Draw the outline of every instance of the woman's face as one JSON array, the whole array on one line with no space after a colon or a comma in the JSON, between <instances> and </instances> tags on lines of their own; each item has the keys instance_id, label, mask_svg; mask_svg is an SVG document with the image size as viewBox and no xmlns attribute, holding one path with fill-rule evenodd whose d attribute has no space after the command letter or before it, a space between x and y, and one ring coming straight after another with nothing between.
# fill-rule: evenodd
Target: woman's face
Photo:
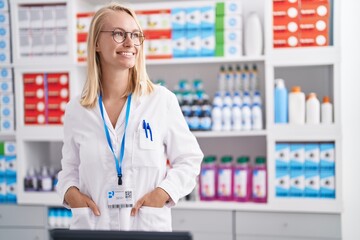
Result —
<instances>
[{"instance_id":1,"label":"woman's face","mask_svg":"<svg viewBox=\"0 0 360 240\"><path fill-rule=\"evenodd\" d=\"M130 33L126 33L126 38L122 43L118 43L114 41L113 32L110 32L116 29L116 34L119 35L122 31L134 33L138 33L139 29L134 19L127 13L123 11L110 12L104 19L103 27L100 31L107 31L105 32L101 32L96 46L96 50L100 57L101 65L112 66L117 69L128 69L134 67L136 59L140 46L135 46L133 41L130 37Z\"/></svg>"}]
</instances>

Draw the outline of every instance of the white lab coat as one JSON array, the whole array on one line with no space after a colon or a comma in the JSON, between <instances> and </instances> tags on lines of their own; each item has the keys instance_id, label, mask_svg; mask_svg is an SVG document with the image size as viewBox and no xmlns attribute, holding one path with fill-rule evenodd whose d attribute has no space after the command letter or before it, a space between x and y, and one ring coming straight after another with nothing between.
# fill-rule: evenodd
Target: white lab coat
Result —
<instances>
[{"instance_id":1,"label":"white lab coat","mask_svg":"<svg viewBox=\"0 0 360 240\"><path fill-rule=\"evenodd\" d=\"M195 138L189 129L183 116L175 95L164 87L156 86L154 92L149 95L138 98L132 97L129 120L126 132L125 151L122 167L123 175L123 185L133 187L135 202L140 198L157 187L163 188L170 196L172 201L162 208L142 207L134 218L130 216L131 208L111 209L107 208L107 192L111 186L117 186L117 173L114 158L107 142L100 110L98 105L91 109L86 109L80 105L80 97L73 98L66 107L64 126L64 143L62 151L62 169L59 173L57 189L62 200L66 191L71 185L79 188L81 192L92 198L99 208L102 216L95 216L89 208L82 208L72 209L73 216L70 229L142 230L147 231L171 231L171 216L170 207L176 204L180 198L191 192L196 183L196 177L199 173L203 154ZM119 155L125 123L126 102L114 129L109 118L104 110L104 117L109 130L115 154ZM142 123L143 119L151 125L153 142L146 138ZM166 162L169 158L172 168L167 171Z\"/></svg>"}]
</instances>

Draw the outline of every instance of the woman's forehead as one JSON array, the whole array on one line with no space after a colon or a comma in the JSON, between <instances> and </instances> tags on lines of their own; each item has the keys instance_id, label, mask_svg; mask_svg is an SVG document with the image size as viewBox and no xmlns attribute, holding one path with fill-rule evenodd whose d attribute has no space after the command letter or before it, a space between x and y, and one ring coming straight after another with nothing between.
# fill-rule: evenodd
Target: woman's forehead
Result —
<instances>
[{"instance_id":1,"label":"woman's forehead","mask_svg":"<svg viewBox=\"0 0 360 240\"><path fill-rule=\"evenodd\" d=\"M124 11L111 11L113 12L109 12L105 18L103 23L105 27L113 29L116 28L121 28L127 30L136 30L139 28L138 27L134 18L126 12Z\"/></svg>"}]
</instances>

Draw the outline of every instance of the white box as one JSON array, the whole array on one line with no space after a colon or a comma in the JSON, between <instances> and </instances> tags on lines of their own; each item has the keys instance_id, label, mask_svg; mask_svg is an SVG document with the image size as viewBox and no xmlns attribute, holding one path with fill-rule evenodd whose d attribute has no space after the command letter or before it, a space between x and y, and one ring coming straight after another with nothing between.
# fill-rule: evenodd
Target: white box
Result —
<instances>
[{"instance_id":1,"label":"white box","mask_svg":"<svg viewBox=\"0 0 360 240\"><path fill-rule=\"evenodd\" d=\"M275 183L276 195L278 197L284 197L289 195L290 185L290 176L289 171L285 170L276 170L276 179Z\"/></svg>"},{"instance_id":2,"label":"white box","mask_svg":"<svg viewBox=\"0 0 360 240\"><path fill-rule=\"evenodd\" d=\"M36 7L32 6L31 8L30 6L30 28L35 29L41 29L43 26L43 19L42 15L43 15L42 7Z\"/></svg>"},{"instance_id":3,"label":"white box","mask_svg":"<svg viewBox=\"0 0 360 240\"><path fill-rule=\"evenodd\" d=\"M9 118L14 119L14 106L12 105L0 105L0 119L5 118Z\"/></svg>"},{"instance_id":4,"label":"white box","mask_svg":"<svg viewBox=\"0 0 360 240\"><path fill-rule=\"evenodd\" d=\"M66 30L57 29L55 36L56 48L56 54L59 55L64 55L68 54L69 48L67 40L68 40L68 31Z\"/></svg>"},{"instance_id":5,"label":"white box","mask_svg":"<svg viewBox=\"0 0 360 240\"><path fill-rule=\"evenodd\" d=\"M305 155L305 153L304 144L290 144L290 168L293 169L304 169Z\"/></svg>"},{"instance_id":6,"label":"white box","mask_svg":"<svg viewBox=\"0 0 360 240\"><path fill-rule=\"evenodd\" d=\"M5 155L6 168L5 175L7 177L14 177L16 176L17 168L17 162L16 155Z\"/></svg>"},{"instance_id":7,"label":"white box","mask_svg":"<svg viewBox=\"0 0 360 240\"><path fill-rule=\"evenodd\" d=\"M0 25L7 26L9 26L9 21L10 23L9 18L9 14L6 12L4 12L0 11Z\"/></svg>"},{"instance_id":8,"label":"white box","mask_svg":"<svg viewBox=\"0 0 360 240\"><path fill-rule=\"evenodd\" d=\"M13 87L12 80L10 79L3 79L5 80L0 80L0 93L13 93Z\"/></svg>"},{"instance_id":9,"label":"white box","mask_svg":"<svg viewBox=\"0 0 360 240\"><path fill-rule=\"evenodd\" d=\"M333 169L335 166L335 145L332 143L321 143L320 146L320 168L324 169Z\"/></svg>"},{"instance_id":10,"label":"white box","mask_svg":"<svg viewBox=\"0 0 360 240\"><path fill-rule=\"evenodd\" d=\"M31 44L32 40L31 36L27 30L23 30L25 31L20 31L19 40L19 50L20 56L25 57L31 55Z\"/></svg>"},{"instance_id":11,"label":"white box","mask_svg":"<svg viewBox=\"0 0 360 240\"><path fill-rule=\"evenodd\" d=\"M56 27L59 28L64 28L68 26L67 15L67 9L65 5L59 5L55 7L55 19Z\"/></svg>"},{"instance_id":12,"label":"white box","mask_svg":"<svg viewBox=\"0 0 360 240\"><path fill-rule=\"evenodd\" d=\"M139 22L139 24L143 31L148 29L148 25L147 27L149 19L148 18L148 14L144 14L140 13L138 15L137 13L137 18Z\"/></svg>"},{"instance_id":13,"label":"white box","mask_svg":"<svg viewBox=\"0 0 360 240\"><path fill-rule=\"evenodd\" d=\"M201 56L214 56L215 54L215 33L214 29L209 29L203 30L202 28L201 33Z\"/></svg>"},{"instance_id":14,"label":"white box","mask_svg":"<svg viewBox=\"0 0 360 240\"><path fill-rule=\"evenodd\" d=\"M14 106L14 94L12 93L0 93L0 105L3 106L3 105L8 106L8 105L10 106Z\"/></svg>"},{"instance_id":15,"label":"white box","mask_svg":"<svg viewBox=\"0 0 360 240\"><path fill-rule=\"evenodd\" d=\"M77 25L77 33L88 33L89 31L91 22L93 17L93 13L78 13L77 16L76 21L77 19L76 27ZM141 24L140 26L142 26Z\"/></svg>"},{"instance_id":16,"label":"white box","mask_svg":"<svg viewBox=\"0 0 360 240\"><path fill-rule=\"evenodd\" d=\"M177 58L178 57L182 57L186 56L186 48L187 50L186 41L186 31L184 30L174 30L176 31L172 31L172 43L173 53L173 57Z\"/></svg>"},{"instance_id":17,"label":"white box","mask_svg":"<svg viewBox=\"0 0 360 240\"><path fill-rule=\"evenodd\" d=\"M43 54L46 55L54 55L56 52L55 34L55 31L52 29L46 29L45 31L44 29L42 41L43 41Z\"/></svg>"},{"instance_id":18,"label":"white box","mask_svg":"<svg viewBox=\"0 0 360 240\"><path fill-rule=\"evenodd\" d=\"M149 14L149 20L151 24L150 27L148 24L147 28L150 30L168 29L169 31L171 28L171 17L170 13L165 12L161 12L159 13Z\"/></svg>"},{"instance_id":19,"label":"white box","mask_svg":"<svg viewBox=\"0 0 360 240\"><path fill-rule=\"evenodd\" d=\"M15 156L17 154L16 143L17 142L10 141L6 141L5 143L4 141L4 145L5 155L8 156Z\"/></svg>"},{"instance_id":20,"label":"white box","mask_svg":"<svg viewBox=\"0 0 360 240\"><path fill-rule=\"evenodd\" d=\"M8 9L9 9L7 0L0 0L0 11L8 11Z\"/></svg>"},{"instance_id":21,"label":"white box","mask_svg":"<svg viewBox=\"0 0 360 240\"><path fill-rule=\"evenodd\" d=\"M289 169L290 163L290 144L284 143L276 143L275 148L275 161L276 169L287 170Z\"/></svg>"},{"instance_id":22,"label":"white box","mask_svg":"<svg viewBox=\"0 0 360 240\"><path fill-rule=\"evenodd\" d=\"M9 39L10 37L10 29L8 25L0 25L0 37L3 38Z\"/></svg>"},{"instance_id":23,"label":"white box","mask_svg":"<svg viewBox=\"0 0 360 240\"><path fill-rule=\"evenodd\" d=\"M224 45L224 56L227 57L236 57L241 56L243 51L242 50L242 45L240 44L230 43L226 45Z\"/></svg>"},{"instance_id":24,"label":"white box","mask_svg":"<svg viewBox=\"0 0 360 240\"><path fill-rule=\"evenodd\" d=\"M187 30L186 39L187 50L186 51L186 55L190 57L200 56L201 52L201 31L199 30Z\"/></svg>"},{"instance_id":25,"label":"white box","mask_svg":"<svg viewBox=\"0 0 360 240\"><path fill-rule=\"evenodd\" d=\"M13 77L12 73L12 69L10 68L0 68L0 80L11 80Z\"/></svg>"},{"instance_id":26,"label":"white box","mask_svg":"<svg viewBox=\"0 0 360 240\"><path fill-rule=\"evenodd\" d=\"M43 37L42 30L34 30L33 32L32 30L31 43L31 54L36 56L40 56L43 55Z\"/></svg>"},{"instance_id":27,"label":"white box","mask_svg":"<svg viewBox=\"0 0 360 240\"><path fill-rule=\"evenodd\" d=\"M30 27L30 7L20 6L19 5L18 12L18 23L19 29L29 29Z\"/></svg>"},{"instance_id":28,"label":"white box","mask_svg":"<svg viewBox=\"0 0 360 240\"><path fill-rule=\"evenodd\" d=\"M241 15L243 14L243 10L242 1L240 0L226 0L228 1L219 2L217 7L223 10L223 12L219 12L219 14L223 15L227 15L234 14Z\"/></svg>"},{"instance_id":29,"label":"white box","mask_svg":"<svg viewBox=\"0 0 360 240\"><path fill-rule=\"evenodd\" d=\"M215 27L215 8L213 3L212 5L210 5L204 6L200 8L201 16L201 21L200 25L201 29L214 29Z\"/></svg>"},{"instance_id":30,"label":"white box","mask_svg":"<svg viewBox=\"0 0 360 240\"><path fill-rule=\"evenodd\" d=\"M11 119L4 118L0 119L0 131L3 132L13 132L14 130L14 119Z\"/></svg>"},{"instance_id":31,"label":"white box","mask_svg":"<svg viewBox=\"0 0 360 240\"><path fill-rule=\"evenodd\" d=\"M224 44L238 44L242 45L243 41L242 42L243 34L243 33L241 29L224 29Z\"/></svg>"},{"instance_id":32,"label":"white box","mask_svg":"<svg viewBox=\"0 0 360 240\"><path fill-rule=\"evenodd\" d=\"M12 62L11 61L10 57L11 59L10 51L7 50L3 51L0 50L0 63L4 64Z\"/></svg>"},{"instance_id":33,"label":"white box","mask_svg":"<svg viewBox=\"0 0 360 240\"><path fill-rule=\"evenodd\" d=\"M224 29L243 29L243 24L242 17L237 15L231 15L229 16L224 16Z\"/></svg>"},{"instance_id":34,"label":"white box","mask_svg":"<svg viewBox=\"0 0 360 240\"><path fill-rule=\"evenodd\" d=\"M306 171L305 169L305 191L304 195L307 197L319 197L320 191L320 172L318 171Z\"/></svg>"},{"instance_id":35,"label":"white box","mask_svg":"<svg viewBox=\"0 0 360 240\"><path fill-rule=\"evenodd\" d=\"M297 197L302 197L304 194L305 185L305 181L304 172L301 170L290 170L290 196Z\"/></svg>"},{"instance_id":36,"label":"white box","mask_svg":"<svg viewBox=\"0 0 360 240\"><path fill-rule=\"evenodd\" d=\"M6 51L10 52L11 48L11 45L10 38L8 35L3 37L0 36L0 51Z\"/></svg>"},{"instance_id":37,"label":"white box","mask_svg":"<svg viewBox=\"0 0 360 240\"><path fill-rule=\"evenodd\" d=\"M315 143L307 143L309 144L305 144L305 168L307 169L311 169L315 170L319 169L320 159L320 151L319 144Z\"/></svg>"},{"instance_id":38,"label":"white box","mask_svg":"<svg viewBox=\"0 0 360 240\"><path fill-rule=\"evenodd\" d=\"M42 18L43 24L42 22L43 28L49 29L53 29L56 27L55 14L55 6L43 6L42 11Z\"/></svg>"}]
</instances>

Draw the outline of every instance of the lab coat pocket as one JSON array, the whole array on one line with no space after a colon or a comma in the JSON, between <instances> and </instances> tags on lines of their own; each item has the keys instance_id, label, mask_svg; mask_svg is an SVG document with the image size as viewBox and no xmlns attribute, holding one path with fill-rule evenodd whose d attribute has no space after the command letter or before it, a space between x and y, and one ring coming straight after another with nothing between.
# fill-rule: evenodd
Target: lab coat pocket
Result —
<instances>
[{"instance_id":1,"label":"lab coat pocket","mask_svg":"<svg viewBox=\"0 0 360 240\"><path fill-rule=\"evenodd\" d=\"M88 229L93 230L95 227L95 220L94 218L95 216L90 208L86 207L81 207L83 208L73 208L71 209L72 213L72 218L70 226L70 229Z\"/></svg>"},{"instance_id":2,"label":"lab coat pocket","mask_svg":"<svg viewBox=\"0 0 360 240\"><path fill-rule=\"evenodd\" d=\"M172 231L171 214L171 210L167 207L159 208L143 206L139 209L138 215L135 218L134 223L134 227L136 230L145 231Z\"/></svg>"}]
</instances>

